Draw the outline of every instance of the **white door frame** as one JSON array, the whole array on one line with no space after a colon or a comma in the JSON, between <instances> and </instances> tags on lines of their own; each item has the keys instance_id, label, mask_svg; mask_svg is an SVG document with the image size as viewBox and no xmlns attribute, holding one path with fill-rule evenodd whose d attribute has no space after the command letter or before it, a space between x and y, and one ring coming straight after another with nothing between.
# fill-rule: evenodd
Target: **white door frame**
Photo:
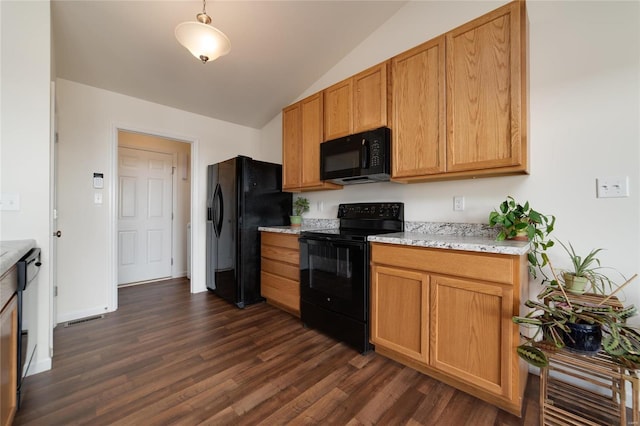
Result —
<instances>
[{"instance_id":1,"label":"white door frame","mask_svg":"<svg viewBox=\"0 0 640 426\"><path fill-rule=\"evenodd\" d=\"M191 170L191 180L190 189L191 193L190 218L192 234L191 243L191 271L190 292L194 294L195 283L204 282L204 278L193 266L197 257L194 248L198 246L200 240L199 233L199 225L197 221L196 210L197 195L199 191L198 174L199 170L198 161L198 149L199 143L197 139L189 136L175 134L162 130L155 130L145 129L129 124L123 124L113 123L112 128L110 183L108 197L110 201L109 224L108 232L110 236L109 241L109 275L108 280L111 284L108 298L108 311L115 311L118 307L118 275L117 271L118 247L117 241L118 223L118 207L117 203L118 187L118 132L122 131L141 134L173 140L190 144Z\"/></svg>"}]
</instances>

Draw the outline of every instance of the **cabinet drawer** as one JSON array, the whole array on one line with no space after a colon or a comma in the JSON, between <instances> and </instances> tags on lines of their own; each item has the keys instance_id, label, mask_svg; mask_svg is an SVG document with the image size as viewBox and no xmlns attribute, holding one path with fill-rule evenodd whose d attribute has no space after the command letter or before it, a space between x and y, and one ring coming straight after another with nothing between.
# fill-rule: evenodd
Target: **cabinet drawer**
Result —
<instances>
[{"instance_id":1,"label":"cabinet drawer","mask_svg":"<svg viewBox=\"0 0 640 426\"><path fill-rule=\"evenodd\" d=\"M263 258L277 260L281 262L285 262L289 264L293 265L297 268L299 264L299 251L275 246L265 245L263 244L261 248L261 254Z\"/></svg>"},{"instance_id":2,"label":"cabinet drawer","mask_svg":"<svg viewBox=\"0 0 640 426\"><path fill-rule=\"evenodd\" d=\"M299 277L300 273L299 266L270 259L263 257L261 260L261 268L263 272L267 272L271 274L281 276L297 282L299 282Z\"/></svg>"},{"instance_id":3,"label":"cabinet drawer","mask_svg":"<svg viewBox=\"0 0 640 426\"><path fill-rule=\"evenodd\" d=\"M479 253L440 249L436 249L373 243L371 261L380 264L385 264L461 277L477 279L512 285L518 278L519 257L510 255Z\"/></svg>"},{"instance_id":4,"label":"cabinet drawer","mask_svg":"<svg viewBox=\"0 0 640 426\"><path fill-rule=\"evenodd\" d=\"M299 250L299 245L298 240L299 236L296 234L287 234L268 232L262 232L261 235L262 246L266 245L277 246L297 250Z\"/></svg>"},{"instance_id":5,"label":"cabinet drawer","mask_svg":"<svg viewBox=\"0 0 640 426\"><path fill-rule=\"evenodd\" d=\"M261 274L261 292L262 296L279 304L289 308L294 311L299 312L300 306L300 292L299 283L295 281L268 273L263 271Z\"/></svg>"}]
</instances>

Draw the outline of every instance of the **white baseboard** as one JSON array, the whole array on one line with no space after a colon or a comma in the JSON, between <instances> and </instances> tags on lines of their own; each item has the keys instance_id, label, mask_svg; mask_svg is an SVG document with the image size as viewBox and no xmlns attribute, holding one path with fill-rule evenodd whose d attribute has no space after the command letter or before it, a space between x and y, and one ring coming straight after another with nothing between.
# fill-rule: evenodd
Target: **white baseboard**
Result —
<instances>
[{"instance_id":1,"label":"white baseboard","mask_svg":"<svg viewBox=\"0 0 640 426\"><path fill-rule=\"evenodd\" d=\"M51 370L52 366L52 358L48 357L40 360L34 360L30 366L27 372L27 376L29 376L43 372Z\"/></svg>"},{"instance_id":2,"label":"white baseboard","mask_svg":"<svg viewBox=\"0 0 640 426\"><path fill-rule=\"evenodd\" d=\"M110 312L103 307L94 307L86 310L64 313L58 313L57 325L59 325L69 321L72 321L89 317L106 314L108 312Z\"/></svg>"}]
</instances>

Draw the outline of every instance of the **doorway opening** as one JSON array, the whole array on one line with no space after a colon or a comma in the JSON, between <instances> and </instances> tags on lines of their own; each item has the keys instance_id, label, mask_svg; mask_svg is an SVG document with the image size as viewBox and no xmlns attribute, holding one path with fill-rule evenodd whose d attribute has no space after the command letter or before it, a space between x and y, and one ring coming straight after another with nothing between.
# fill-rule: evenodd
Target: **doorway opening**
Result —
<instances>
[{"instance_id":1,"label":"doorway opening","mask_svg":"<svg viewBox=\"0 0 640 426\"><path fill-rule=\"evenodd\" d=\"M191 144L183 141L118 129L116 202L117 208L117 236L116 241L117 287L126 286L190 276L191 161Z\"/></svg>"}]
</instances>

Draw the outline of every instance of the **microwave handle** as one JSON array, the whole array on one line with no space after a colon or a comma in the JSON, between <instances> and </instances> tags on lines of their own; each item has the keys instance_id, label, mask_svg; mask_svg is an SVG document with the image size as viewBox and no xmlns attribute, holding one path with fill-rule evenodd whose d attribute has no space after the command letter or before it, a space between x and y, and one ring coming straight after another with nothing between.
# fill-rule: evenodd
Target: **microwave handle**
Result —
<instances>
[{"instance_id":1,"label":"microwave handle","mask_svg":"<svg viewBox=\"0 0 640 426\"><path fill-rule=\"evenodd\" d=\"M368 169L369 167L369 152L370 154L369 145L369 141L363 138L362 140L361 155L361 168L364 169Z\"/></svg>"}]
</instances>

